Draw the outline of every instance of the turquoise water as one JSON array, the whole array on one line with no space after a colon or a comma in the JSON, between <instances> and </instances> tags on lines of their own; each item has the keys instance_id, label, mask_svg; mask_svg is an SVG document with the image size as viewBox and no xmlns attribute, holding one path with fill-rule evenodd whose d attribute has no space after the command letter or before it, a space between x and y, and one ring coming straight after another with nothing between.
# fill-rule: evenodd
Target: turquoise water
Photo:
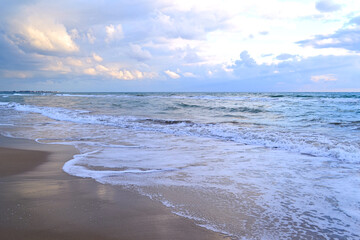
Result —
<instances>
[{"instance_id":1,"label":"turquoise water","mask_svg":"<svg viewBox=\"0 0 360 240\"><path fill-rule=\"evenodd\" d=\"M74 145L81 153L65 164L64 171L79 177L90 177L104 184L121 185L161 202L177 214L191 219L198 224L213 230L226 233L240 239L358 239L360 235L360 121L360 93L67 93L19 94L1 93L0 98L0 130L3 135L33 139L43 143L61 143Z\"/></svg>"}]
</instances>

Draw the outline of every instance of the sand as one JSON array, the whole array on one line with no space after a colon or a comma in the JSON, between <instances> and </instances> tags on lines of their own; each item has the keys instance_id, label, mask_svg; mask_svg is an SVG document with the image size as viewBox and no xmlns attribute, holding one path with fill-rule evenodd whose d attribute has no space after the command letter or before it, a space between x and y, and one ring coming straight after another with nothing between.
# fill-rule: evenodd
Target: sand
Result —
<instances>
[{"instance_id":1,"label":"sand","mask_svg":"<svg viewBox=\"0 0 360 240\"><path fill-rule=\"evenodd\" d=\"M198 226L189 220L172 214L169 209L159 203L131 191L124 189L120 186L113 186L100 184L91 179L84 179L71 176L62 171L63 164L78 152L72 147L60 145L45 145L26 140L0 137L0 238L9 240L16 239L39 240L60 239L64 240L71 239L83 240L102 239L196 239L231 239L228 237L208 230Z\"/></svg>"},{"instance_id":2,"label":"sand","mask_svg":"<svg viewBox=\"0 0 360 240\"><path fill-rule=\"evenodd\" d=\"M31 170L37 166L45 162L48 154L47 152L39 151L35 151L16 149L6 148L0 147L0 178L17 174Z\"/></svg>"}]
</instances>

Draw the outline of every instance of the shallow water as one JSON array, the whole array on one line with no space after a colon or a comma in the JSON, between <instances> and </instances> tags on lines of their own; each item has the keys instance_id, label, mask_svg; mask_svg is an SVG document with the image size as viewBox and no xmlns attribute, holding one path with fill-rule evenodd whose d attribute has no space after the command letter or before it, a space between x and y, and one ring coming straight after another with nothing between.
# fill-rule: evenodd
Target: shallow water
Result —
<instances>
[{"instance_id":1,"label":"shallow water","mask_svg":"<svg viewBox=\"0 0 360 240\"><path fill-rule=\"evenodd\" d=\"M34 139L42 143L61 143L75 145L81 153L65 164L63 169L70 174L81 177L90 177L104 184L122 185L162 202L177 214L192 219L198 224L213 230L226 233L240 239L360 239L360 114L360 93L95 93L73 93L16 95L4 93L0 95L0 127L2 135Z\"/></svg>"}]
</instances>

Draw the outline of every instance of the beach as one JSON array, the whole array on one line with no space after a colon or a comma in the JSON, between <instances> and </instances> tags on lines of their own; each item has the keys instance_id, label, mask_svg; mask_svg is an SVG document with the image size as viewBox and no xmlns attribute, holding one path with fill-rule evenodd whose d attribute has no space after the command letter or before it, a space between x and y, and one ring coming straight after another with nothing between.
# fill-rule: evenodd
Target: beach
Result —
<instances>
[{"instance_id":1,"label":"beach","mask_svg":"<svg viewBox=\"0 0 360 240\"><path fill-rule=\"evenodd\" d=\"M0 131L0 239L154 239L311 240L360 240L360 10L360 1L321 0L189 1L144 0L118 1L69 1L22 0L18 1L0 1Z\"/></svg>"},{"instance_id":2,"label":"beach","mask_svg":"<svg viewBox=\"0 0 360 240\"><path fill-rule=\"evenodd\" d=\"M359 185L360 127L359 118L360 94L356 93L93 93L5 93L0 94L0 135L7 136L1 140L1 162L0 207L1 213L0 232L7 236L11 234L21 239L31 231L35 240L51 233L61 239L77 236L92 239L222 239L224 235L239 239L359 239Z\"/></svg>"},{"instance_id":3,"label":"beach","mask_svg":"<svg viewBox=\"0 0 360 240\"><path fill-rule=\"evenodd\" d=\"M100 184L91 179L80 178L71 176L63 172L62 167L64 163L73 157L77 152L73 146L39 144L29 140L1 137L0 136L0 190L0 238L9 240L16 239L84 239L88 240L97 239L226 239L226 237L197 226L189 220L175 215L160 203L130 191L115 186Z\"/></svg>"}]
</instances>

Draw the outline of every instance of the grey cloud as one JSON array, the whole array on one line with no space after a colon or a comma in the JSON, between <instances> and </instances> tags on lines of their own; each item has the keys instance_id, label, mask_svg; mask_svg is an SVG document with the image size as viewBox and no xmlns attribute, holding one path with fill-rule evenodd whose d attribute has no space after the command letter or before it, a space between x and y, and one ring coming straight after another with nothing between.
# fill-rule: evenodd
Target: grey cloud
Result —
<instances>
[{"instance_id":1,"label":"grey cloud","mask_svg":"<svg viewBox=\"0 0 360 240\"><path fill-rule=\"evenodd\" d=\"M243 51L240 55L240 59L235 61L234 65L230 67L233 71L232 73L232 77L226 77L229 79L234 78L237 82L229 82L229 85L233 84L231 91L240 91L244 90L241 85L242 83L247 82L249 89L255 90L263 87L264 85L261 81L264 81L264 77L274 77L274 71L277 70L277 66L273 64L271 65L261 64L257 64L247 51ZM223 75L218 77L226 79ZM231 90L229 89L223 89L226 90Z\"/></svg>"},{"instance_id":2,"label":"grey cloud","mask_svg":"<svg viewBox=\"0 0 360 240\"><path fill-rule=\"evenodd\" d=\"M360 25L360 16L358 16L353 18L349 21L349 25L350 24Z\"/></svg>"},{"instance_id":3,"label":"grey cloud","mask_svg":"<svg viewBox=\"0 0 360 240\"><path fill-rule=\"evenodd\" d=\"M341 9L341 5L336 3L331 0L321 0L316 3L316 9L320 11L321 12L333 12Z\"/></svg>"},{"instance_id":4,"label":"grey cloud","mask_svg":"<svg viewBox=\"0 0 360 240\"><path fill-rule=\"evenodd\" d=\"M137 19L143 19L149 17L154 8L161 7L161 4L157 1L140 0L124 1L93 1L71 0L56 1L38 0L33 2L33 6L37 8L45 9L49 12L53 13L55 18L61 19L66 26L70 28L78 27L79 28L85 28L96 25L101 24L107 25L116 22L134 21Z\"/></svg>"},{"instance_id":5,"label":"grey cloud","mask_svg":"<svg viewBox=\"0 0 360 240\"><path fill-rule=\"evenodd\" d=\"M284 53L279 55L275 58L278 60L287 60L292 59L297 56L295 55Z\"/></svg>"},{"instance_id":6,"label":"grey cloud","mask_svg":"<svg viewBox=\"0 0 360 240\"><path fill-rule=\"evenodd\" d=\"M185 51L185 57L184 55L183 60L187 63L195 63L203 61L203 59L197 54L196 49L191 49L189 46Z\"/></svg>"},{"instance_id":7,"label":"grey cloud","mask_svg":"<svg viewBox=\"0 0 360 240\"><path fill-rule=\"evenodd\" d=\"M353 62L360 62L359 57L343 57L327 56L314 57L297 61L285 61L279 64L257 64L247 51L242 52L233 66L229 67L231 71L224 71L223 66L218 65L214 66L186 63L197 63L202 61L195 49L187 49L169 48L169 43L174 38L182 38L188 40L204 39L207 33L226 26L227 16L216 13L204 12L186 12L167 8L157 1L140 0L124 1L49 1L39 0L33 1L8 1L7 6L0 9L0 22L5 23L2 19L13 18L18 13L19 7L38 7L43 12L54 14L57 23L63 24L68 33L75 28L77 32L77 38L72 40L79 46L79 52L71 53L71 57L82 59L86 66L86 60L94 52L104 59L102 63L105 67L118 64L135 67L140 70L162 72L168 69L175 69L180 68L179 74L192 73L199 78L184 79L180 77L182 89L176 89L177 85L172 81L167 82L160 79L144 79L140 81L115 81L97 76L84 75L73 71L63 74L49 70L43 70L47 60L52 59L61 61L64 57L34 55L34 52L46 55L50 52L42 52L22 44L17 45L7 39L7 33L6 24L1 24L0 29L0 71L5 70L14 71L21 70L34 72L34 79L17 79L18 87L23 86L34 89L46 86L48 78L54 81L51 89L73 91L77 90L110 91L118 90L125 91L157 91L161 90L168 91L174 90L247 91L295 90L301 83L311 83L310 79L311 75L337 74L339 81L328 83L335 84L348 81L348 86L358 86L360 73ZM348 28L344 27L330 36L317 36L313 39L297 42L301 45L311 45L315 47L341 47L360 51L359 37L360 33L356 28ZM125 39L105 43L106 36L105 27L111 24L115 25L122 24ZM335 11L336 7L327 1L319 1L327 3L319 8L323 11ZM156 18L160 12L168 18L168 25ZM348 23L359 26L360 22L360 17L355 17ZM276 57L279 59L290 59L290 54L284 53ZM285 82L283 89L279 89L275 84L279 81ZM91 42L86 34L90 31L95 40ZM140 65L150 57L149 66ZM266 35L267 31L257 32L255 36ZM17 36L13 40L22 41L21 37ZM2 85L6 80L0 79ZM53 51L52 55L60 54ZM270 54L262 56L277 56ZM130 42L136 47L131 47ZM213 73L210 77L209 70Z\"/></svg>"},{"instance_id":8,"label":"grey cloud","mask_svg":"<svg viewBox=\"0 0 360 240\"><path fill-rule=\"evenodd\" d=\"M161 8L163 4L158 1L139 0L125 1L87 1L75 0L53 1L42 0L26 1L16 1L18 0L6 2L6 7L0 7L0 19L5 22L10 19L14 19L16 15L23 17L20 13L30 14L32 13L39 16L47 15L52 17L56 22L64 25L68 31L74 29L78 30L81 35L86 36L89 30L93 29L95 34L104 39L104 34L106 34L99 30L105 30L105 26L112 24L115 25L119 24L131 26L127 31L134 32L132 25L136 25L135 31L140 25L145 25L143 33L149 32L149 27L147 23L150 19L154 9ZM139 21L142 24L135 24Z\"/></svg>"},{"instance_id":9,"label":"grey cloud","mask_svg":"<svg viewBox=\"0 0 360 240\"><path fill-rule=\"evenodd\" d=\"M162 11L157 11L154 15L152 19L152 32L158 35L165 36L169 38L173 38L194 39L203 39L206 33L210 32L225 26L228 16L219 13L207 12L200 12L192 11L186 12L173 10L169 11L165 9Z\"/></svg>"},{"instance_id":10,"label":"grey cloud","mask_svg":"<svg viewBox=\"0 0 360 240\"><path fill-rule=\"evenodd\" d=\"M147 50L143 49L140 45L134 44L129 44L130 50L127 55L139 61L144 61L149 59L153 57L152 56L151 53Z\"/></svg>"},{"instance_id":11,"label":"grey cloud","mask_svg":"<svg viewBox=\"0 0 360 240\"><path fill-rule=\"evenodd\" d=\"M256 66L256 63L254 59L252 58L251 57L247 51L242 51L240 55L240 60L236 60L235 63L234 69L240 68L243 67L252 67Z\"/></svg>"},{"instance_id":12,"label":"grey cloud","mask_svg":"<svg viewBox=\"0 0 360 240\"><path fill-rule=\"evenodd\" d=\"M33 57L32 55L26 54L23 52L10 40L7 37L4 33L0 33L0 69L13 70L31 70L39 68L42 64L42 61L38 59Z\"/></svg>"},{"instance_id":13,"label":"grey cloud","mask_svg":"<svg viewBox=\"0 0 360 240\"><path fill-rule=\"evenodd\" d=\"M11 2L12 13L0 17L0 19L14 19L15 14L19 14L20 10L27 9L26 13L32 13L36 12L45 13L53 17L55 22L63 26L79 50L71 52L44 50L27 43L26 38L20 34L13 34L12 39L22 51L30 55L35 54L63 57L67 56L78 57L86 57L92 52L99 54L104 58L104 62L124 62L128 64L133 64L150 59L154 69L161 70L161 66L169 64L167 58L171 57L174 64L193 63L201 61L196 52L191 52L181 49L169 49L169 43L175 38L182 38L188 40L204 39L207 32L223 27L228 17L224 14L203 11L199 12L178 10L167 6L172 4L159 1L138 0L128 1L94 1L86 2L75 0L53 1L37 0L35 1L19 1ZM106 38L106 26L112 25L116 27L119 23L123 29L123 39L105 42ZM135 43L140 46L148 44L146 48L129 47L129 43ZM161 22L158 16L169 17L169 21ZM5 33L9 33L11 29L6 29ZM150 46L153 42L157 46ZM0 12L6 12L3 8Z\"/></svg>"},{"instance_id":14,"label":"grey cloud","mask_svg":"<svg viewBox=\"0 0 360 240\"><path fill-rule=\"evenodd\" d=\"M342 28L338 30L333 34L327 35L317 35L312 39L304 40L296 42L301 46L311 46L315 48L341 48L353 51L360 52L360 27L359 29L360 15L350 20L348 24L347 24ZM356 27L348 28L347 25L353 25L357 25Z\"/></svg>"},{"instance_id":15,"label":"grey cloud","mask_svg":"<svg viewBox=\"0 0 360 240\"><path fill-rule=\"evenodd\" d=\"M321 86L317 85L318 89L312 90L322 90L321 87L326 87L329 89L352 88L359 88L360 86L358 79L360 75L360 70L354 66L354 62L360 62L360 56L317 56L304 59L297 61L287 61L277 64L256 64L245 65L243 59L236 61L232 68L233 70L232 77L224 75L219 75L218 78L227 80L218 85L218 91L297 91L302 90L302 86L311 86L315 87L315 83L311 81L311 76L333 74L337 76L338 80L324 83L327 86ZM243 52L243 57L252 63L251 58L247 52ZM277 85L278 82L282 82L281 86Z\"/></svg>"}]
</instances>

